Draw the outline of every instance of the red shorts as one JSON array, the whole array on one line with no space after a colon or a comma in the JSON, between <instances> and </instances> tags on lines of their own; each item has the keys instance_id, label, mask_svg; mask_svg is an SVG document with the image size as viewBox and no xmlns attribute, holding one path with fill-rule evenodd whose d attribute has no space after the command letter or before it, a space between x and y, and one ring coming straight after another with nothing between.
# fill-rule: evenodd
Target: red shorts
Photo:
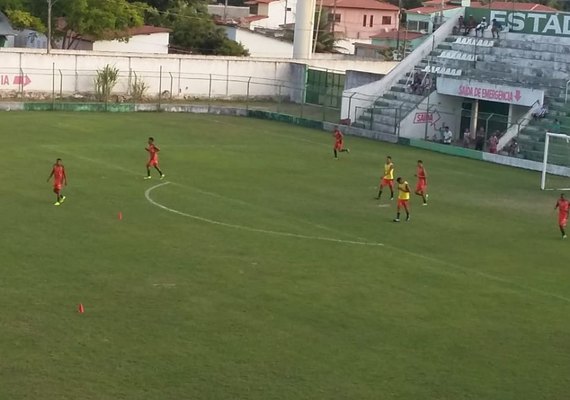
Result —
<instances>
[{"instance_id":1,"label":"red shorts","mask_svg":"<svg viewBox=\"0 0 570 400\"><path fill-rule=\"evenodd\" d=\"M54 182L54 183L53 187L54 191L59 191L61 190L63 185L62 182Z\"/></svg>"},{"instance_id":2,"label":"red shorts","mask_svg":"<svg viewBox=\"0 0 570 400\"><path fill-rule=\"evenodd\" d=\"M152 159L148 161L147 166L147 167L151 167L151 166L155 167L158 166L158 159Z\"/></svg>"},{"instance_id":3,"label":"red shorts","mask_svg":"<svg viewBox=\"0 0 570 400\"><path fill-rule=\"evenodd\" d=\"M417 183L415 192L425 192L427 189L427 182L424 180L419 180Z\"/></svg>"},{"instance_id":4,"label":"red shorts","mask_svg":"<svg viewBox=\"0 0 570 400\"><path fill-rule=\"evenodd\" d=\"M562 217L564 218L559 218L559 226L564 227L566 227L567 223L567 217Z\"/></svg>"},{"instance_id":5,"label":"red shorts","mask_svg":"<svg viewBox=\"0 0 570 400\"><path fill-rule=\"evenodd\" d=\"M334 149L337 150L342 150L343 148L343 142L336 142L334 146Z\"/></svg>"},{"instance_id":6,"label":"red shorts","mask_svg":"<svg viewBox=\"0 0 570 400\"><path fill-rule=\"evenodd\" d=\"M392 179L390 179L382 178L380 186L382 187L386 186L390 186L388 187L393 188L394 184L394 180Z\"/></svg>"},{"instance_id":7,"label":"red shorts","mask_svg":"<svg viewBox=\"0 0 570 400\"><path fill-rule=\"evenodd\" d=\"M402 207L406 209L408 208L408 204L409 200L398 199L397 206L398 208Z\"/></svg>"}]
</instances>

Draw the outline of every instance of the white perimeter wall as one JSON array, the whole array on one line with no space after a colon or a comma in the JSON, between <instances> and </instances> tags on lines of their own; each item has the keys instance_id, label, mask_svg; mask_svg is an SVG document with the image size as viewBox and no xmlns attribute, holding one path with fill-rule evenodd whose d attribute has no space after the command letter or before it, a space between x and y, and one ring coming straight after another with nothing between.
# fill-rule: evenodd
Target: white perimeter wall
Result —
<instances>
[{"instance_id":1,"label":"white perimeter wall","mask_svg":"<svg viewBox=\"0 0 570 400\"><path fill-rule=\"evenodd\" d=\"M153 54L168 54L169 42L169 33L153 33L155 34L141 35L137 35L129 38L128 42L115 40L107 41L97 41L93 43L93 51L110 52L146 53Z\"/></svg>"},{"instance_id":2,"label":"white perimeter wall","mask_svg":"<svg viewBox=\"0 0 570 400\"><path fill-rule=\"evenodd\" d=\"M93 82L97 70L109 64L119 69L120 73L119 81L114 90L114 94L128 94L129 84L136 76L143 79L149 87L147 95L153 97L165 91L177 98L206 97L228 98L248 95L253 96L277 96L281 85L281 95L295 97L301 95L305 77L304 70L305 66L329 70L342 73L349 70L386 74L396 66L396 62L382 62L365 60L325 58L308 60L298 60L271 58L252 58L228 57L130 54L103 52L54 50L49 56L44 50L34 49L0 49L0 98L3 92L15 93L22 90L17 78L22 74L26 83L23 89L23 93L60 93L67 95L78 93L91 93L95 90Z\"/></svg>"},{"instance_id":3,"label":"white perimeter wall","mask_svg":"<svg viewBox=\"0 0 570 400\"><path fill-rule=\"evenodd\" d=\"M163 55L165 56L135 55L130 56L124 54L95 52L54 50L50 56L41 50L25 49L0 49L0 92L17 92L21 87L13 80L21 74L29 78L30 82L24 88L24 92L36 92L51 93L53 88L58 94L61 86L63 94L86 93L93 92L95 71L109 64L120 69L120 79L114 90L115 94L126 94L129 87L129 79L134 79L135 74L149 85L148 95L155 96L161 91L171 91L175 97L208 97L210 92L213 97L226 98L246 95L249 80L250 96L273 96L279 94L279 85L282 85L281 95L299 95L304 84L304 65L284 60L262 60L249 58Z\"/></svg>"}]
</instances>

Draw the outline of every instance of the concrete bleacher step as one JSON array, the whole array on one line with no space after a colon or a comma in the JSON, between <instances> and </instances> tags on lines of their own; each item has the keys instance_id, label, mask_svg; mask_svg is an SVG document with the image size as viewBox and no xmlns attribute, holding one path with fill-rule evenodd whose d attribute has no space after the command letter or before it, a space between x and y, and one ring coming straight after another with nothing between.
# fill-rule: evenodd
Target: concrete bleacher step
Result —
<instances>
[{"instance_id":1,"label":"concrete bleacher step","mask_svg":"<svg viewBox=\"0 0 570 400\"><path fill-rule=\"evenodd\" d=\"M455 40L452 42L455 44L466 45L466 46L489 47L494 47L497 43L493 40L481 38L468 37L460 36L454 36Z\"/></svg>"},{"instance_id":2,"label":"concrete bleacher step","mask_svg":"<svg viewBox=\"0 0 570 400\"><path fill-rule=\"evenodd\" d=\"M476 56L473 54L465 52L462 52L454 50L446 50L441 52L441 53L438 57L446 59L449 59L459 61L465 61L472 62L476 60Z\"/></svg>"},{"instance_id":3,"label":"concrete bleacher step","mask_svg":"<svg viewBox=\"0 0 570 400\"><path fill-rule=\"evenodd\" d=\"M374 106L379 107L391 107L392 105L392 103L385 101L381 100L377 100L374 104Z\"/></svg>"},{"instance_id":4,"label":"concrete bleacher step","mask_svg":"<svg viewBox=\"0 0 570 400\"><path fill-rule=\"evenodd\" d=\"M447 76L460 76L463 74L463 70L458 68L447 68L442 66L434 65L427 65L421 70L424 72L433 74L437 74Z\"/></svg>"},{"instance_id":5,"label":"concrete bleacher step","mask_svg":"<svg viewBox=\"0 0 570 400\"><path fill-rule=\"evenodd\" d=\"M390 89L390 91L404 93L406 92L406 87L404 86L392 86Z\"/></svg>"}]
</instances>

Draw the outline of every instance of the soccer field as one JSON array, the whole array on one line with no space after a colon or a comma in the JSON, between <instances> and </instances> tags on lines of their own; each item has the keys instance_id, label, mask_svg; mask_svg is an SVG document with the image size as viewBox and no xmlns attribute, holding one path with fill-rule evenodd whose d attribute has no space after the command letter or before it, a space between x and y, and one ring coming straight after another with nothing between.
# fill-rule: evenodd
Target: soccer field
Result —
<instances>
[{"instance_id":1,"label":"soccer field","mask_svg":"<svg viewBox=\"0 0 570 400\"><path fill-rule=\"evenodd\" d=\"M0 119L3 146L1 199L2 253L0 288L0 399L85 400L245 399L563 400L570 394L570 243L560 239L554 207L558 194L538 190L540 174L347 136L350 152L333 161L331 134L278 123L233 117L166 114L3 113ZM429 176L430 205L423 208L417 195L412 199L411 222L394 224L395 202L374 200L385 155L393 156L397 176L403 176L414 186L415 161L423 159ZM61 157L68 173L67 201L58 208L47 177L57 157ZM144 181L147 136L156 138L165 179ZM84 304L85 314L77 313L77 304Z\"/></svg>"}]
</instances>

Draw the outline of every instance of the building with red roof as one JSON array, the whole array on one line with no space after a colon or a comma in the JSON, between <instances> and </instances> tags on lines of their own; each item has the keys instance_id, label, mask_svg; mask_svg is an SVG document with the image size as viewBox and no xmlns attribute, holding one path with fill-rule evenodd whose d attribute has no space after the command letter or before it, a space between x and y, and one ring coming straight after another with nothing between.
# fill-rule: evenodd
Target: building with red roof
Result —
<instances>
[{"instance_id":1,"label":"building with red roof","mask_svg":"<svg viewBox=\"0 0 570 400\"><path fill-rule=\"evenodd\" d=\"M397 28L397 24L399 12L399 8L385 1L371 0L322 0L322 6L327 11L335 33L338 38L361 39L368 39L373 35L383 31L389 31ZM321 0L317 0L317 10L321 4Z\"/></svg>"}]
</instances>

